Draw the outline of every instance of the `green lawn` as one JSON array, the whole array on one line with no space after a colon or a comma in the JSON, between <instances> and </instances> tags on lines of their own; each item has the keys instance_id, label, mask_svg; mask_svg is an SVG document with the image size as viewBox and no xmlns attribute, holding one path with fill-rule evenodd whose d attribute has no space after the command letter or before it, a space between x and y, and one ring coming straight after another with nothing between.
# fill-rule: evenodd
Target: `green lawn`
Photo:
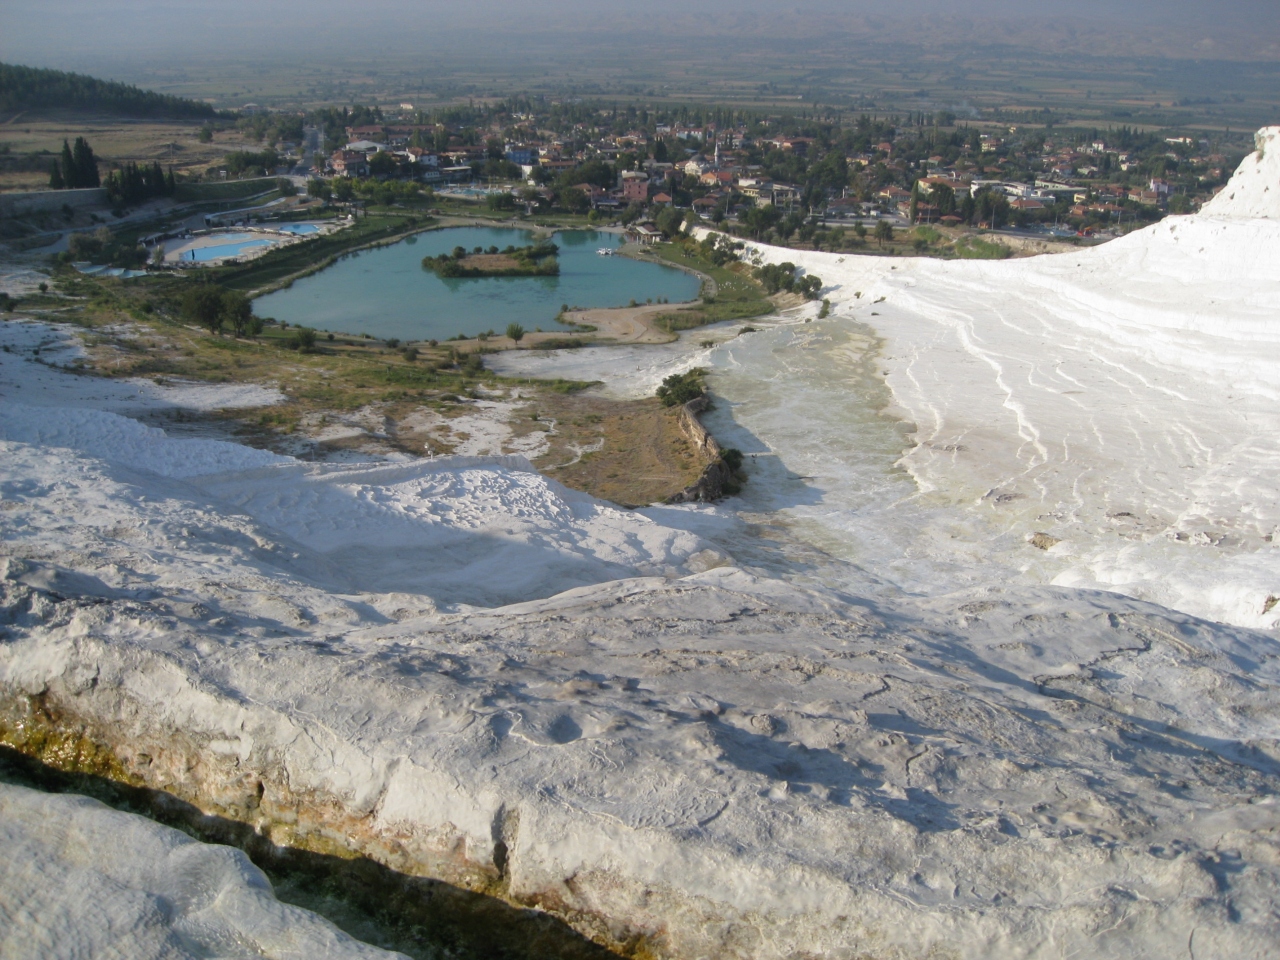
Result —
<instances>
[{"instance_id":1,"label":"green lawn","mask_svg":"<svg viewBox=\"0 0 1280 960\"><path fill-rule=\"evenodd\" d=\"M751 300L763 300L765 296L763 289L759 283L747 275L733 271L726 266L718 266L697 256L681 245L672 243L662 243L649 248L660 258L674 264L692 269L711 277L716 283L717 289L716 300L742 301Z\"/></svg>"},{"instance_id":2,"label":"green lawn","mask_svg":"<svg viewBox=\"0 0 1280 960\"><path fill-rule=\"evenodd\" d=\"M244 198L274 190L277 177L266 177L232 181L186 183L182 182L176 183L175 199L187 202L220 201Z\"/></svg>"},{"instance_id":3,"label":"green lawn","mask_svg":"<svg viewBox=\"0 0 1280 960\"><path fill-rule=\"evenodd\" d=\"M727 265L719 266L698 256L694 248L677 243L662 243L649 248L662 260L697 271L714 279L717 288L715 296L690 309L676 310L658 317L656 322L670 332L688 329L719 322L763 316L774 311L774 305L767 297L762 286L746 273L745 265L737 264L738 271Z\"/></svg>"}]
</instances>

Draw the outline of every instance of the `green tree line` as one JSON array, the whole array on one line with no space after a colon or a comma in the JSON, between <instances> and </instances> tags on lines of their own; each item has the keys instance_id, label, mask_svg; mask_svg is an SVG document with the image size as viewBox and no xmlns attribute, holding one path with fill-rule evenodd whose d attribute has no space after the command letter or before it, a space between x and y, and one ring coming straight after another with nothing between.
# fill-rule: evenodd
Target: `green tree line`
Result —
<instances>
[{"instance_id":1,"label":"green tree line","mask_svg":"<svg viewBox=\"0 0 1280 960\"><path fill-rule=\"evenodd\" d=\"M47 108L92 110L130 117L159 117L177 119L215 117L219 114L209 104L141 89L131 85L55 70L0 63L0 110L8 111Z\"/></svg>"},{"instance_id":2,"label":"green tree line","mask_svg":"<svg viewBox=\"0 0 1280 960\"><path fill-rule=\"evenodd\" d=\"M176 185L172 169L166 174L162 169L158 161L154 161L150 166L128 163L124 167L109 174L106 181L108 196L112 202L127 205L137 204L152 198L170 196L174 194Z\"/></svg>"},{"instance_id":3,"label":"green tree line","mask_svg":"<svg viewBox=\"0 0 1280 960\"><path fill-rule=\"evenodd\" d=\"M50 189L69 189L95 188L101 185L100 176L95 155L85 137L76 137L74 148L65 139L59 159L52 164L50 172Z\"/></svg>"}]
</instances>

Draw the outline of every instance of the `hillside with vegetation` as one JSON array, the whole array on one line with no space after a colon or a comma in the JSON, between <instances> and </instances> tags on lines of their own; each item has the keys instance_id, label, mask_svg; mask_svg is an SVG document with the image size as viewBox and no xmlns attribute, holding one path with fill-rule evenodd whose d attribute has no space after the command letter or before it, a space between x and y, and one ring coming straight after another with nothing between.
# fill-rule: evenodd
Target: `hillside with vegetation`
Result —
<instances>
[{"instance_id":1,"label":"hillside with vegetation","mask_svg":"<svg viewBox=\"0 0 1280 960\"><path fill-rule=\"evenodd\" d=\"M218 112L209 104L141 89L135 86L62 71L0 63L0 111L47 109L83 110L140 118L195 119L218 117Z\"/></svg>"}]
</instances>

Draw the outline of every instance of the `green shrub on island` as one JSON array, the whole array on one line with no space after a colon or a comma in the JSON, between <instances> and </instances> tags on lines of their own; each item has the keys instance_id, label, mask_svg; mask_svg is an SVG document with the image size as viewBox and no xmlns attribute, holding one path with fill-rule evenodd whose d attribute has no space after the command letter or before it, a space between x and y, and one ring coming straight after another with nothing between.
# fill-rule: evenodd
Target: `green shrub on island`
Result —
<instances>
[{"instance_id":1,"label":"green shrub on island","mask_svg":"<svg viewBox=\"0 0 1280 960\"><path fill-rule=\"evenodd\" d=\"M559 249L555 242L541 241L521 248L509 247L500 253L492 246L487 253L481 247L470 254L462 247L455 247L451 253L425 257L421 265L443 278L501 277L506 276L559 276L560 270L557 256Z\"/></svg>"}]
</instances>

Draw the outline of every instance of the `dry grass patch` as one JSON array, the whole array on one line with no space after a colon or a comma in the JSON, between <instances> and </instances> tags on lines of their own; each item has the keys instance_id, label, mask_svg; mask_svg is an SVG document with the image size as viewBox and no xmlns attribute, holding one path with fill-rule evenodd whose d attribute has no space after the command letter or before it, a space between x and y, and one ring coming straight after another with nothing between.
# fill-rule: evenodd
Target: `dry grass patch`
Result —
<instances>
[{"instance_id":1,"label":"dry grass patch","mask_svg":"<svg viewBox=\"0 0 1280 960\"><path fill-rule=\"evenodd\" d=\"M549 433L550 450L535 461L539 469L570 487L625 506L642 506L664 500L698 480L709 461L694 446L681 428L679 408L663 408L658 400L618 401L583 395L552 395L539 398L529 421L532 429L542 422ZM539 421L531 420L535 412Z\"/></svg>"}]
</instances>

